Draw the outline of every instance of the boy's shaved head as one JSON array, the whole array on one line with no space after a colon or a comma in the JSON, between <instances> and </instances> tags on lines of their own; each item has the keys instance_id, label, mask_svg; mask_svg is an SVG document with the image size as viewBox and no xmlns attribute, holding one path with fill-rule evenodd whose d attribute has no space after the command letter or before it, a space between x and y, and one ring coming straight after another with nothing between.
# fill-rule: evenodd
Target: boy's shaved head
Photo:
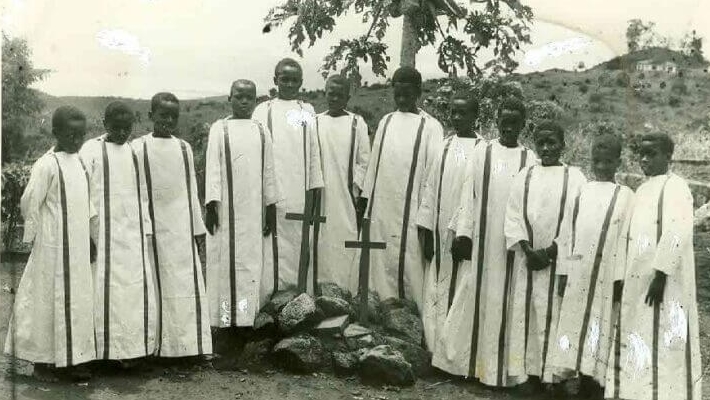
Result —
<instances>
[{"instance_id":1,"label":"boy's shaved head","mask_svg":"<svg viewBox=\"0 0 710 400\"><path fill-rule=\"evenodd\" d=\"M256 86L254 82L250 80L244 79L240 79L233 82L230 88L230 95L234 93L235 89L240 88L247 88L251 89L254 93L255 96L256 94Z\"/></svg>"},{"instance_id":2,"label":"boy's shaved head","mask_svg":"<svg viewBox=\"0 0 710 400\"><path fill-rule=\"evenodd\" d=\"M561 125L554 121L549 120L545 120L538 124L535 128L534 132L534 136L536 136L542 132L551 132L556 135L559 140L564 144L564 130Z\"/></svg>"},{"instance_id":3,"label":"boy's shaved head","mask_svg":"<svg viewBox=\"0 0 710 400\"><path fill-rule=\"evenodd\" d=\"M595 137L592 144L592 152L604 153L612 155L617 158L621 156L622 146L622 140L618 135L610 133L605 133Z\"/></svg>"},{"instance_id":4,"label":"boy's shaved head","mask_svg":"<svg viewBox=\"0 0 710 400\"><path fill-rule=\"evenodd\" d=\"M83 112L77 108L69 105L65 105L57 108L54 112L52 118L52 129L61 129L65 127L69 121L77 120L86 121L86 118Z\"/></svg>"},{"instance_id":5,"label":"boy's shaved head","mask_svg":"<svg viewBox=\"0 0 710 400\"><path fill-rule=\"evenodd\" d=\"M328 78L325 85L326 89L330 86L336 85L343 88L345 90L349 93L350 89L350 82L344 77L342 75L336 74L337 75L333 75Z\"/></svg>"},{"instance_id":6,"label":"boy's shaved head","mask_svg":"<svg viewBox=\"0 0 710 400\"><path fill-rule=\"evenodd\" d=\"M129 114L133 115L133 111L125 102L121 101L113 101L107 105L104 115L104 120L110 120L115 117L122 114Z\"/></svg>"},{"instance_id":7,"label":"boy's shaved head","mask_svg":"<svg viewBox=\"0 0 710 400\"><path fill-rule=\"evenodd\" d=\"M672 155L674 151L674 143L670 136L664 133L651 133L645 134L641 137L641 142L649 142L653 143L657 146L664 152L669 155Z\"/></svg>"},{"instance_id":8,"label":"boy's shaved head","mask_svg":"<svg viewBox=\"0 0 710 400\"><path fill-rule=\"evenodd\" d=\"M290 66L295 68L299 70L301 74L303 73L301 65L295 60L291 58L285 58L281 60L277 63L277 64L274 71L274 76L278 76L280 72L281 69L286 66Z\"/></svg>"},{"instance_id":9,"label":"boy's shaved head","mask_svg":"<svg viewBox=\"0 0 710 400\"><path fill-rule=\"evenodd\" d=\"M406 83L413 84L421 89L422 81L422 77L420 73L415 68L411 67L399 67L394 73L392 79L393 84L398 82L402 83Z\"/></svg>"},{"instance_id":10,"label":"boy's shaved head","mask_svg":"<svg viewBox=\"0 0 710 400\"><path fill-rule=\"evenodd\" d=\"M174 94L167 92L161 92L154 95L151 100L151 111L154 112L160 104L162 102L167 102L179 104L179 100Z\"/></svg>"},{"instance_id":11,"label":"boy's shaved head","mask_svg":"<svg viewBox=\"0 0 710 400\"><path fill-rule=\"evenodd\" d=\"M452 96L450 100L452 102L457 100L466 102L468 110L472 112L476 115L478 115L479 109L479 103L478 99L473 91L467 90L461 90L455 92Z\"/></svg>"},{"instance_id":12,"label":"boy's shaved head","mask_svg":"<svg viewBox=\"0 0 710 400\"><path fill-rule=\"evenodd\" d=\"M523 119L526 115L526 110L525 106L522 101L516 98L512 97L508 97L502 101L498 109L498 116L500 117L504 111L517 111Z\"/></svg>"}]
</instances>

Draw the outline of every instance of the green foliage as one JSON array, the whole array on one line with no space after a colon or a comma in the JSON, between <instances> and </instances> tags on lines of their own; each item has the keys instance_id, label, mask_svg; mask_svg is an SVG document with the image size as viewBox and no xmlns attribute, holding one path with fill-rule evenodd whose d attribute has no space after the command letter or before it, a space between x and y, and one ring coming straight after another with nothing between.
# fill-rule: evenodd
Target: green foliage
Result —
<instances>
[{"instance_id":1,"label":"green foliage","mask_svg":"<svg viewBox=\"0 0 710 400\"><path fill-rule=\"evenodd\" d=\"M680 96L687 95L688 93L688 88L685 82L685 80L681 79L678 79L674 80L671 86L671 92L675 94Z\"/></svg>"},{"instance_id":2,"label":"green foliage","mask_svg":"<svg viewBox=\"0 0 710 400\"><path fill-rule=\"evenodd\" d=\"M670 95L672 96L669 96L668 103L671 107L678 107L681 105L681 101L680 97L674 95Z\"/></svg>"},{"instance_id":3,"label":"green foliage","mask_svg":"<svg viewBox=\"0 0 710 400\"><path fill-rule=\"evenodd\" d=\"M629 75L626 71L621 71L616 74L615 81L616 85L620 87L624 87L625 88L630 86L631 84L631 79Z\"/></svg>"},{"instance_id":4,"label":"green foliage","mask_svg":"<svg viewBox=\"0 0 710 400\"><path fill-rule=\"evenodd\" d=\"M655 23L651 22L646 23L639 19L633 19L628 21L628 24L626 32L626 37L628 49L629 52L637 51L651 46L657 38L657 36L653 29L655 28Z\"/></svg>"},{"instance_id":5,"label":"green foliage","mask_svg":"<svg viewBox=\"0 0 710 400\"><path fill-rule=\"evenodd\" d=\"M2 170L1 181L2 191L2 205L1 210L3 231L2 234L3 245L5 249L9 249L13 247L17 234L16 229L21 219L20 204L20 200L29 179L31 171L31 166L29 163L15 162L4 163Z\"/></svg>"},{"instance_id":6,"label":"green foliage","mask_svg":"<svg viewBox=\"0 0 710 400\"><path fill-rule=\"evenodd\" d=\"M31 52L24 39L10 38L3 33L2 60L2 164L24 158L27 147L23 141L24 132L28 119L36 114L41 110L43 105L37 92L29 86L42 78L46 72L34 69L30 58Z\"/></svg>"},{"instance_id":7,"label":"green foliage","mask_svg":"<svg viewBox=\"0 0 710 400\"><path fill-rule=\"evenodd\" d=\"M578 86L579 92L583 94L586 94L588 91L589 90L589 86L588 85L584 83L580 83Z\"/></svg>"},{"instance_id":8,"label":"green foliage","mask_svg":"<svg viewBox=\"0 0 710 400\"><path fill-rule=\"evenodd\" d=\"M420 47L433 46L438 42L438 66L446 73L456 66L466 69L469 76L479 76L484 70L496 74L514 71L518 64L513 58L522 43L530 43L529 26L533 16L531 9L516 0L486 0L475 10L460 9L447 11L448 25L443 29L436 17L440 10L436 10L436 1L424 0L420 3L407 2L406 9L417 33L417 41ZM361 82L359 62L369 63L376 76L385 76L389 56L383 40L389 26L390 19L398 17L405 9L405 2L398 0L354 0L348 1L284 0L282 4L271 9L265 18L267 25L266 31L289 22L288 37L292 51L302 56L304 45L310 47L327 32L332 32L336 25L337 19L347 12L353 12L362 16L363 23L369 25L368 30L356 38L345 38L331 48L331 52L325 58L321 70L324 76L338 70L358 86ZM495 57L482 65L476 60L480 49L492 49ZM463 33L469 39L463 40L456 38L456 33Z\"/></svg>"}]
</instances>

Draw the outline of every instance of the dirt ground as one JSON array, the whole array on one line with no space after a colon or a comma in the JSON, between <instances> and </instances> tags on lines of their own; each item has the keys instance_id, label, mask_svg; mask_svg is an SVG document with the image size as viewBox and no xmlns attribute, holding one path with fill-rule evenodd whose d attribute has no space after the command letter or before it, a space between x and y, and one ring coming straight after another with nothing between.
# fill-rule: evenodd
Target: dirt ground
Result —
<instances>
[{"instance_id":1,"label":"dirt ground","mask_svg":"<svg viewBox=\"0 0 710 400\"><path fill-rule=\"evenodd\" d=\"M259 372L239 371L222 372L207 368L197 367L187 373L150 365L132 372L104 371L96 374L92 380L83 384L44 384L31 378L31 368L27 363L17 362L18 375L14 382L8 379L11 360L7 357L0 355L0 373L5 376L0 381L0 400L11 399L14 391L16 399L26 400L89 399L95 400L124 399L186 400L207 398L215 400L306 400L364 400L463 399L499 400L518 398L509 392L491 390L469 382L442 374L418 380L415 386L408 388L378 388L362 385L357 378L340 378L327 374L295 375L274 369ZM701 317L701 350L703 354L703 365L707 377L710 370L710 233L698 233L696 237L696 269L698 277L698 292ZM11 270L15 272L18 282L24 263L18 260L4 259L0 269L0 349L5 344L11 299ZM703 390L703 399L710 400L710 381L706 380ZM529 400L541 400L549 397L542 395Z\"/></svg>"}]
</instances>

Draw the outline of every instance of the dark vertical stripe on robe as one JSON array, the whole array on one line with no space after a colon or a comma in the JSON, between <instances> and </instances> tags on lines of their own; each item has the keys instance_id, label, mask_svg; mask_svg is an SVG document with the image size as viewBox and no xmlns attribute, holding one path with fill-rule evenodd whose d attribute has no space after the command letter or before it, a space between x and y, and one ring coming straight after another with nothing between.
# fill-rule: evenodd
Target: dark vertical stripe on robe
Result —
<instances>
[{"instance_id":1,"label":"dark vertical stripe on robe","mask_svg":"<svg viewBox=\"0 0 710 400\"><path fill-rule=\"evenodd\" d=\"M504 364L506 345L506 334L507 328L509 288L514 266L515 252L508 250L506 253L506 272L504 284L504 289L502 299L502 316L501 320L498 344L497 385L499 387L503 386L507 381L508 374L506 370L505 377L503 372L505 364Z\"/></svg>"},{"instance_id":2,"label":"dark vertical stripe on robe","mask_svg":"<svg viewBox=\"0 0 710 400\"><path fill-rule=\"evenodd\" d=\"M103 197L104 237L104 261L103 320L103 342L104 340L103 356L104 360L109 358L110 339L110 305L111 261L111 231L110 200L110 172L109 161L106 142L102 140Z\"/></svg>"},{"instance_id":3,"label":"dark vertical stripe on robe","mask_svg":"<svg viewBox=\"0 0 710 400\"><path fill-rule=\"evenodd\" d=\"M148 152L147 139L143 139L144 170L148 197L148 210L151 221L152 235L153 259L156 276L156 283L158 294L157 298L158 314L158 327L156 336L158 344L158 355L160 355L162 340L163 314L162 311L162 289L160 276L159 255L157 241L157 237L152 189L152 178Z\"/></svg>"},{"instance_id":4,"label":"dark vertical stripe on robe","mask_svg":"<svg viewBox=\"0 0 710 400\"><path fill-rule=\"evenodd\" d=\"M435 241L435 258L436 276L438 280L441 263L441 245L440 224L441 202L442 186L445 169L445 166L449 148L453 139L449 138L444 147L440 166L438 184L436 203L436 212L435 217L436 219L434 231Z\"/></svg>"},{"instance_id":5,"label":"dark vertical stripe on robe","mask_svg":"<svg viewBox=\"0 0 710 400\"><path fill-rule=\"evenodd\" d=\"M372 220L372 211L375 198L375 193L377 181L379 173L379 169L381 158L382 152L384 147L387 130L389 124L392 118L393 114L387 115L383 129L378 153L374 179L373 184L372 190L370 194L370 197L368 206L369 210L367 214L368 215L368 219Z\"/></svg>"},{"instance_id":6,"label":"dark vertical stripe on robe","mask_svg":"<svg viewBox=\"0 0 710 400\"><path fill-rule=\"evenodd\" d=\"M426 119L422 116L418 129L413 151L405 197L404 210L402 224L402 229L398 265L398 288L399 298L405 299L404 276L405 262L407 243L411 204L411 199L418 161L419 152L420 148L423 131Z\"/></svg>"},{"instance_id":7,"label":"dark vertical stripe on robe","mask_svg":"<svg viewBox=\"0 0 710 400\"><path fill-rule=\"evenodd\" d=\"M481 290L486 237L488 206L488 200L490 181L492 144L489 143L486 148L484 163L482 184L480 213L479 222L479 237L477 251L476 278L475 301L469 365L469 376L475 376L478 345L479 329L480 294ZM474 183L474 193L475 191L475 181Z\"/></svg>"},{"instance_id":8,"label":"dark vertical stripe on robe","mask_svg":"<svg viewBox=\"0 0 710 400\"><path fill-rule=\"evenodd\" d=\"M236 281L236 242L234 212L233 179L233 174L231 154L231 147L229 137L228 124L228 120L223 120L223 135L225 159L225 163L228 197L228 227L229 249L229 271L230 315L230 325L235 327L237 322L236 309L237 286Z\"/></svg>"},{"instance_id":9,"label":"dark vertical stripe on robe","mask_svg":"<svg viewBox=\"0 0 710 400\"><path fill-rule=\"evenodd\" d=\"M352 123L351 128L350 147L348 167L347 178L348 190L354 209L356 206L356 202L355 197L353 193L354 177L354 166L355 158L357 119L357 115L353 115Z\"/></svg>"},{"instance_id":10,"label":"dark vertical stripe on robe","mask_svg":"<svg viewBox=\"0 0 710 400\"><path fill-rule=\"evenodd\" d=\"M272 246L273 268L273 275L274 279L273 288L273 292L278 291L279 285L279 271L278 232L278 215L274 222L274 230L272 233ZM272 106L272 102L269 100L267 110L267 125L269 132L271 136L272 142L274 141L273 128Z\"/></svg>"},{"instance_id":11,"label":"dark vertical stripe on robe","mask_svg":"<svg viewBox=\"0 0 710 400\"><path fill-rule=\"evenodd\" d=\"M143 314L144 342L144 350L146 355L148 355L148 326L149 322L148 297L147 275L145 255L145 241L144 225L141 193L139 169L138 159L132 148L131 150L136 182L137 197L139 218L139 228L141 248L142 271L143 279Z\"/></svg>"},{"instance_id":12,"label":"dark vertical stripe on robe","mask_svg":"<svg viewBox=\"0 0 710 400\"><path fill-rule=\"evenodd\" d=\"M319 224L312 223L313 227L313 272L312 276L313 288L313 292L315 296L319 296L318 283L318 258L319 228ZM322 190L317 196L315 191L311 192L313 198L313 217L317 218L321 216L320 209L321 200L323 195ZM319 122L318 115L315 116L316 130L316 137L320 154L320 163L322 173L324 176L324 168L323 163L322 148L319 131ZM305 141L304 142L304 163L305 161ZM304 127L304 140L305 140L305 125Z\"/></svg>"},{"instance_id":13,"label":"dark vertical stripe on robe","mask_svg":"<svg viewBox=\"0 0 710 400\"><path fill-rule=\"evenodd\" d=\"M616 185L614 191L611 201L607 209L606 213L597 243L596 253L593 263L587 295L587 297L580 334L578 345L576 362L575 367L576 371L579 371L581 367L582 357L585 350L584 345L586 340L591 311L594 299L599 271L602 260L608 232L609 225L612 218L620 189L620 185Z\"/></svg>"},{"instance_id":14,"label":"dark vertical stripe on robe","mask_svg":"<svg viewBox=\"0 0 710 400\"><path fill-rule=\"evenodd\" d=\"M68 232L68 214L65 182L63 172L57 156L53 154L58 169L60 198L62 221L62 253L63 275L64 307L64 318L66 338L66 360L67 366L71 366L73 363L72 326L71 309L71 292L70 259L70 250Z\"/></svg>"},{"instance_id":15,"label":"dark vertical stripe on robe","mask_svg":"<svg viewBox=\"0 0 710 400\"><path fill-rule=\"evenodd\" d=\"M659 383L658 372L658 359L659 337L660 309L660 304L656 303L653 310L652 345L652 400L658 400L658 387ZM665 188L669 178L668 176L664 182L660 194L657 209L657 227L656 244L658 245L662 236L663 226L663 220L664 198Z\"/></svg>"},{"instance_id":16,"label":"dark vertical stripe on robe","mask_svg":"<svg viewBox=\"0 0 710 400\"><path fill-rule=\"evenodd\" d=\"M187 196L189 213L190 233L190 245L192 253L193 273L193 278L195 302L197 340L198 354L203 354L202 335L202 326L201 305L199 289L198 267L196 260L194 236L194 219L193 212L191 180L189 161L186 142L180 140L186 178Z\"/></svg>"},{"instance_id":17,"label":"dark vertical stripe on robe","mask_svg":"<svg viewBox=\"0 0 710 400\"><path fill-rule=\"evenodd\" d=\"M525 336L524 343L525 353L524 357L526 357L529 337L530 313L532 294L532 271L528 268L526 268L526 279L525 302L524 332ZM529 242L531 247L533 246L533 231L527 215L528 205L528 199L530 182L534 165L528 169L526 175L523 199L523 216Z\"/></svg>"},{"instance_id":18,"label":"dark vertical stripe on robe","mask_svg":"<svg viewBox=\"0 0 710 400\"><path fill-rule=\"evenodd\" d=\"M686 400L693 400L693 388L694 384L692 374L692 364L691 345L691 341L690 322L689 319L687 323L686 344L685 352L686 360L686 381L687 393Z\"/></svg>"},{"instance_id":19,"label":"dark vertical stripe on robe","mask_svg":"<svg viewBox=\"0 0 710 400\"><path fill-rule=\"evenodd\" d=\"M547 360L551 327L552 322L553 304L555 295L556 267L556 260L551 260L549 276L548 291L548 297L546 311L546 315L542 359L542 367L541 374L544 375ZM569 170L568 166L564 166L563 184L555 233L555 239L559 234L564 214L564 212L566 203L569 179Z\"/></svg>"}]
</instances>

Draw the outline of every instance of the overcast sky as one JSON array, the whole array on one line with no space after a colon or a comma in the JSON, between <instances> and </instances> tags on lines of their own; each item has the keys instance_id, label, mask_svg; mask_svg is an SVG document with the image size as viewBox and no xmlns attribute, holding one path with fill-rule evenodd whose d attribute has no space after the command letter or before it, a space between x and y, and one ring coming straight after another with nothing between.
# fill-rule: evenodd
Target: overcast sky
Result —
<instances>
[{"instance_id":1,"label":"overcast sky","mask_svg":"<svg viewBox=\"0 0 710 400\"><path fill-rule=\"evenodd\" d=\"M282 0L131 0L109 1L84 0L0 0L3 4L1 26L9 35L25 37L33 51L34 67L50 69L54 72L36 87L53 95L105 95L146 98L158 91L169 90L184 98L190 98L225 94L232 80L242 78L254 79L261 94L272 87L273 66L282 56L298 57L291 53L283 26L266 35L261 33L264 15ZM522 0L536 13L532 31L532 44L524 47L519 56L521 72L559 68L570 69L581 61L590 66L627 51L624 35L628 19L635 18L656 22L659 34L678 39L694 28L707 42L710 37L710 0L588 0L577 2L563 2L556 0ZM304 67L304 88L322 88L323 80L318 70L328 49L341 38L357 37L368 29L357 17L350 15L342 19L334 32L306 51L301 61ZM426 77L442 76L436 64L435 49L423 49L417 57L417 66ZM400 19L393 21L387 39L392 69L399 63ZM366 65L363 69L365 80L376 81ZM706 54L710 47L706 42Z\"/></svg>"}]
</instances>

